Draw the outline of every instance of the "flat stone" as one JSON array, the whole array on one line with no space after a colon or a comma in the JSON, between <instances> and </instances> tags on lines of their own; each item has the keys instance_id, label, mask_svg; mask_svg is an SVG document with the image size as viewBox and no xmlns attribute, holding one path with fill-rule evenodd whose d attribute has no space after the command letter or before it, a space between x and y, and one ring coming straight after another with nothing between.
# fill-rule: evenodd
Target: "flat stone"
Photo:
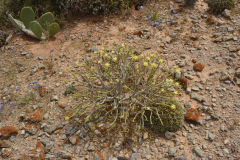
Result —
<instances>
[{"instance_id":1,"label":"flat stone","mask_svg":"<svg viewBox=\"0 0 240 160\"><path fill-rule=\"evenodd\" d=\"M176 156L176 153L178 149L178 147L170 147L168 153L169 156L174 157Z\"/></svg>"},{"instance_id":2,"label":"flat stone","mask_svg":"<svg viewBox=\"0 0 240 160\"><path fill-rule=\"evenodd\" d=\"M198 156L202 158L203 156L204 158L204 152L197 146L193 148L193 150Z\"/></svg>"}]
</instances>

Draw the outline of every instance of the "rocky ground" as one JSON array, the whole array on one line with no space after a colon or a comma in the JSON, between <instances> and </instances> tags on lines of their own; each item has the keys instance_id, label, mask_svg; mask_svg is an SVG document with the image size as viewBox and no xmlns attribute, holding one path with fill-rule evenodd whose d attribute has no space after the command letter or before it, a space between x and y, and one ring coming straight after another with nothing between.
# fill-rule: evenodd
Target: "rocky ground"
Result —
<instances>
[{"instance_id":1,"label":"rocky ground","mask_svg":"<svg viewBox=\"0 0 240 160\"><path fill-rule=\"evenodd\" d=\"M69 24L52 40L40 42L29 39L24 35L12 31L8 31L14 33L12 39L0 51L0 155L0 159L43 160L58 160L65 159L82 160L86 159L93 160L119 160L128 159L133 160L146 159L150 160L161 159L191 160L203 159L223 160L227 159L234 160L240 159L240 29L240 16L239 12L240 4L232 11L225 10L223 16L212 16L207 11L207 4L201 0L198 1L194 9L186 9L179 6L183 3L179 0L162 4L161 14L165 20L158 27L150 27L144 9L138 11L132 10L130 15L128 14L119 17L83 18ZM123 140L120 135L111 149L106 142L107 138L101 137L100 141L93 138L86 128L65 120L65 114L75 106L75 101L70 94L72 86L77 86L80 81L74 78L71 72L79 69L77 65L81 63L81 56L86 55L100 49L102 44L106 43L110 47L113 42L131 44L139 51L160 54L172 65L177 65L181 70L186 90L179 98L186 112L186 118L197 122L193 123L186 120L182 129L174 133L166 132L164 136L152 135L146 132L142 135L137 135L139 143L130 147L122 147ZM93 133L97 134L101 132L96 129Z\"/></svg>"}]
</instances>

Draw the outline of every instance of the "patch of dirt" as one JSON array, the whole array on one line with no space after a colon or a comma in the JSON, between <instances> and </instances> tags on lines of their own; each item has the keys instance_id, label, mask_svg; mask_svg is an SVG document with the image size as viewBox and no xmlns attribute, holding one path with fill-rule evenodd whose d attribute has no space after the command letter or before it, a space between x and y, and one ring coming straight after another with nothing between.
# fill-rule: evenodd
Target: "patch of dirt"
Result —
<instances>
[{"instance_id":1,"label":"patch of dirt","mask_svg":"<svg viewBox=\"0 0 240 160\"><path fill-rule=\"evenodd\" d=\"M174 17L173 21L169 26L168 19L157 27L150 27L144 9L138 11L132 10L130 15L122 16L100 17L99 19L85 18L66 24L65 28L52 39L41 42L26 38L25 35L14 35L10 42L0 50L0 129L6 126L12 126L18 128L18 134L12 136L7 140L0 140L2 144L9 143L10 154L6 157L0 144L1 153L5 159L18 158L26 154L37 153L37 147L41 148L38 159L71 159L75 160L88 159L117 159L149 159L153 160L162 159L239 159L240 152L239 148L240 144L240 80L235 74L240 66L240 51L233 48L239 48L240 40L239 26L240 28L239 13L233 12L230 20L221 16L213 16L215 22L210 25L207 19L212 16L207 11L207 5L203 0L199 0L193 9L183 9L177 15L173 15L172 10L180 10L180 4L171 1L161 5L164 9L159 12L166 17ZM130 149L120 147L121 141L117 141L113 150L109 150L109 146L103 138L100 143L86 133L82 127L65 122L65 115L77 105L73 97L64 95L65 90L67 85L77 85L82 82L74 77L70 72L78 69L83 55L89 55L95 50L100 50L104 43L110 48L113 43L124 43L132 46L139 52L160 54L171 65L176 65L182 70L182 75L188 79L189 85L178 98L187 113L189 108L195 108L200 112L201 123L184 122L184 127L168 138L159 135L150 136L139 145L135 145ZM37 111L41 111L41 117L35 121L28 121L28 115L34 115ZM194 71L194 62L203 64L204 68L198 72ZM37 131L28 132L24 127L33 123ZM73 135L79 137L79 141L69 140ZM140 134L139 141L144 138ZM239 2L236 7L240 7ZM39 117L31 117L35 119Z\"/></svg>"}]
</instances>

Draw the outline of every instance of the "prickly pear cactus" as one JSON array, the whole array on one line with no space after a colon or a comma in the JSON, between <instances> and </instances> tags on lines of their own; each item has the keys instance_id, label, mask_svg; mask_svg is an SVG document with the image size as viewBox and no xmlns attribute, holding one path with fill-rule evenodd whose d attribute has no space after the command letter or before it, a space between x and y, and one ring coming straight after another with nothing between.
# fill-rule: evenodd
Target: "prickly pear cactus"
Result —
<instances>
[{"instance_id":1,"label":"prickly pear cactus","mask_svg":"<svg viewBox=\"0 0 240 160\"><path fill-rule=\"evenodd\" d=\"M35 19L35 14L32 8L30 7L23 7L20 14L20 18L22 22L23 22L27 29L29 26L30 22L34 21Z\"/></svg>"},{"instance_id":2,"label":"prickly pear cactus","mask_svg":"<svg viewBox=\"0 0 240 160\"><path fill-rule=\"evenodd\" d=\"M40 26L39 22L35 21L32 21L29 25L29 29L34 33L39 40L41 40L42 35L43 33L43 29L41 25Z\"/></svg>"},{"instance_id":3,"label":"prickly pear cactus","mask_svg":"<svg viewBox=\"0 0 240 160\"><path fill-rule=\"evenodd\" d=\"M48 26L48 28L49 36L52 37L58 32L59 32L60 28L59 24L55 22L51 24Z\"/></svg>"},{"instance_id":4,"label":"prickly pear cactus","mask_svg":"<svg viewBox=\"0 0 240 160\"><path fill-rule=\"evenodd\" d=\"M208 3L208 5L210 9L210 11L216 14L218 14L222 13L225 9L229 9L233 8L235 4L233 3L235 3L234 0L209 0Z\"/></svg>"},{"instance_id":5,"label":"prickly pear cactus","mask_svg":"<svg viewBox=\"0 0 240 160\"><path fill-rule=\"evenodd\" d=\"M53 23L54 21L55 23L55 18L53 14L50 12L48 12L44 14L39 18L39 22L44 29L47 30L49 25Z\"/></svg>"}]
</instances>

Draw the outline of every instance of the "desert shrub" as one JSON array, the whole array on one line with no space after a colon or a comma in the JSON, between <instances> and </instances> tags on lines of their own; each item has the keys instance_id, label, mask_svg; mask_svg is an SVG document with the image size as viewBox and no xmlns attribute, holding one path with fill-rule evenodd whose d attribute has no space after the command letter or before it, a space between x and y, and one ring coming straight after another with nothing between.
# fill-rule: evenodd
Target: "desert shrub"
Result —
<instances>
[{"instance_id":1,"label":"desert shrub","mask_svg":"<svg viewBox=\"0 0 240 160\"><path fill-rule=\"evenodd\" d=\"M196 5L196 0L184 0L184 6L187 7L194 7L195 3Z\"/></svg>"},{"instance_id":2,"label":"desert shrub","mask_svg":"<svg viewBox=\"0 0 240 160\"><path fill-rule=\"evenodd\" d=\"M181 127L183 119L183 110L177 101L173 98L178 95L180 91L179 83L173 80L172 75L175 73L175 69L171 70L163 59L157 54L144 54L136 55L131 47L128 47L123 44L121 45L116 45L113 50L109 50L103 47L102 50L89 57L83 57L83 64L82 69L78 72L73 72L76 77L80 76L82 80L81 89L78 94L74 96L78 98L79 104L66 119L67 120L75 116L80 117L82 123L94 122L96 124L109 124L107 129L111 130L120 123L125 124L133 125L138 129L142 129L146 127L163 132L167 130L174 131ZM176 72L179 72L178 68Z\"/></svg>"},{"instance_id":3,"label":"desert shrub","mask_svg":"<svg viewBox=\"0 0 240 160\"><path fill-rule=\"evenodd\" d=\"M209 0L208 3L208 4L210 11L216 14L220 14L221 13L226 9L232 9L234 7L235 3L235 1L233 0Z\"/></svg>"},{"instance_id":4,"label":"desert shrub","mask_svg":"<svg viewBox=\"0 0 240 160\"><path fill-rule=\"evenodd\" d=\"M22 7L27 6L31 6L35 12L36 16L38 17L47 12L53 12L56 16L62 20L63 18L82 15L96 15L101 14L101 15L105 14L121 12L121 11L129 8L133 5L141 3L147 0L1 0L4 2L3 5L4 6L1 12L0 13L0 24L5 24L7 19L4 12L9 11L14 17L18 17L20 13Z\"/></svg>"},{"instance_id":5,"label":"desert shrub","mask_svg":"<svg viewBox=\"0 0 240 160\"><path fill-rule=\"evenodd\" d=\"M57 15L67 15L76 13L79 14L79 13L86 14L106 14L112 12L117 12L122 9L127 9L133 5L136 4L141 3L146 0L6 0L6 4L7 8L8 8L15 13L19 12L23 6L32 6L34 10L35 10L37 15L40 15L48 11L54 12Z\"/></svg>"}]
</instances>

